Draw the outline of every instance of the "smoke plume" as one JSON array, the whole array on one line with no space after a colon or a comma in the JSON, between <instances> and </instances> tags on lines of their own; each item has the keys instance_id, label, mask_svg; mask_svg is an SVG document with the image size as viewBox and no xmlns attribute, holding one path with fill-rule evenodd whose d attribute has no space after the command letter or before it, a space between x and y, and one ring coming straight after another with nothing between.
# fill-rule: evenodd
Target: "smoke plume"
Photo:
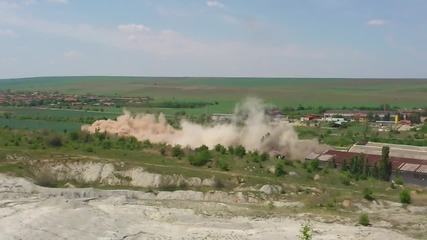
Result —
<instances>
[{"instance_id":1,"label":"smoke plume","mask_svg":"<svg viewBox=\"0 0 427 240\"><path fill-rule=\"evenodd\" d=\"M255 150L279 153L294 159L301 159L309 153L322 151L326 149L326 145L320 145L316 140L300 140L292 125L288 124L273 124L270 119L265 113L265 106L260 99L251 98L246 100L243 104L236 106L234 115L230 123L224 123L208 126L201 125L184 120L181 121L181 129L176 129L168 124L163 114L156 116L152 114L139 114L134 116L129 112L125 111L123 115L119 116L116 120L100 120L96 121L91 125L86 125L82 126L82 130L92 132L92 133L98 130L123 136L133 136L142 141L147 139L154 143L164 143L174 145L178 144L185 147L197 148L203 144L211 148L218 144L229 146L243 145L247 150Z\"/></svg>"}]
</instances>

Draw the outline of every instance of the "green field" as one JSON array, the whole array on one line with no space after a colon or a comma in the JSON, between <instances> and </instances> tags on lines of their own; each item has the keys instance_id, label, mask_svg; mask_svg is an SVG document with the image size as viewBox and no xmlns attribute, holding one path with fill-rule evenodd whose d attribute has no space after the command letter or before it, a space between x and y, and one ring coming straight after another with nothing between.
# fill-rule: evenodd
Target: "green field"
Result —
<instances>
[{"instance_id":1,"label":"green field","mask_svg":"<svg viewBox=\"0 0 427 240\"><path fill-rule=\"evenodd\" d=\"M157 101L218 101L219 105L211 106L207 109L197 109L197 113L206 111L213 112L229 112L233 110L235 103L240 101L247 97L259 97L270 103L283 107L287 106L296 107L300 105L318 107L358 107L362 106L375 107L381 104L388 104L392 106L407 107L423 107L427 105L427 79L330 79L308 78L183 78L161 77L42 77L38 78L12 79L0 79L0 89L40 91L55 91L72 94L92 94L114 96L151 96Z\"/></svg>"}]
</instances>

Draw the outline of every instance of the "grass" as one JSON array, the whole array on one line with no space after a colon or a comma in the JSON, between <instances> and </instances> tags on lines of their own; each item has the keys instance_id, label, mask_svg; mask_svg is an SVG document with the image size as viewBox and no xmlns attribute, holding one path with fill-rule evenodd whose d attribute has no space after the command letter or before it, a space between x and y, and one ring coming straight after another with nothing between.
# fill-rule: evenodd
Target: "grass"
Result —
<instances>
[{"instance_id":1,"label":"grass","mask_svg":"<svg viewBox=\"0 0 427 240\"><path fill-rule=\"evenodd\" d=\"M249 96L255 96L282 107L287 106L296 107L301 104L305 106L327 106L331 107L376 106L385 103L402 107L419 107L425 105L427 84L427 79L340 79L334 78L330 79L306 78L182 78L160 77L44 77L39 78L13 79L0 80L0 89L51 91L57 91L72 94L87 94L90 89L92 94L113 96L117 95L128 96L151 96L157 101L171 100L188 101L198 101L202 99L206 101L219 101L219 108L212 111L228 112L233 110L234 104Z\"/></svg>"}]
</instances>

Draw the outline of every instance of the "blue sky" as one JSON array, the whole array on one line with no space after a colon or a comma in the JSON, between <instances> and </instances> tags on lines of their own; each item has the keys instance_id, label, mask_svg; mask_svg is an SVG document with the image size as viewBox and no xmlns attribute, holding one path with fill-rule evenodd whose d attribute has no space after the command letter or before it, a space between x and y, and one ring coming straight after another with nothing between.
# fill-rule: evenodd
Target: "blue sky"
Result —
<instances>
[{"instance_id":1,"label":"blue sky","mask_svg":"<svg viewBox=\"0 0 427 240\"><path fill-rule=\"evenodd\" d=\"M154 76L216 76L283 77L396 77L427 78L427 1L422 0L232 0L74 0L0 0L0 78L41 76L99 75Z\"/></svg>"}]
</instances>

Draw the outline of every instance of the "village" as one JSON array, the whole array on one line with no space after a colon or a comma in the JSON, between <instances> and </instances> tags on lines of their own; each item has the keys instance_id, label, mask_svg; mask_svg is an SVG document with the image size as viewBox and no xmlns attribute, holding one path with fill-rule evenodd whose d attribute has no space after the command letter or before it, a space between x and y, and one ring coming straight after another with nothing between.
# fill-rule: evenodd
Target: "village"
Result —
<instances>
[{"instance_id":1,"label":"village","mask_svg":"<svg viewBox=\"0 0 427 240\"><path fill-rule=\"evenodd\" d=\"M0 106L8 106L31 107L40 106L61 108L63 107L81 109L85 106L121 107L125 104L138 104L152 99L149 97L126 97L118 96L112 97L92 95L74 95L55 92L29 91L0 90Z\"/></svg>"}]
</instances>

